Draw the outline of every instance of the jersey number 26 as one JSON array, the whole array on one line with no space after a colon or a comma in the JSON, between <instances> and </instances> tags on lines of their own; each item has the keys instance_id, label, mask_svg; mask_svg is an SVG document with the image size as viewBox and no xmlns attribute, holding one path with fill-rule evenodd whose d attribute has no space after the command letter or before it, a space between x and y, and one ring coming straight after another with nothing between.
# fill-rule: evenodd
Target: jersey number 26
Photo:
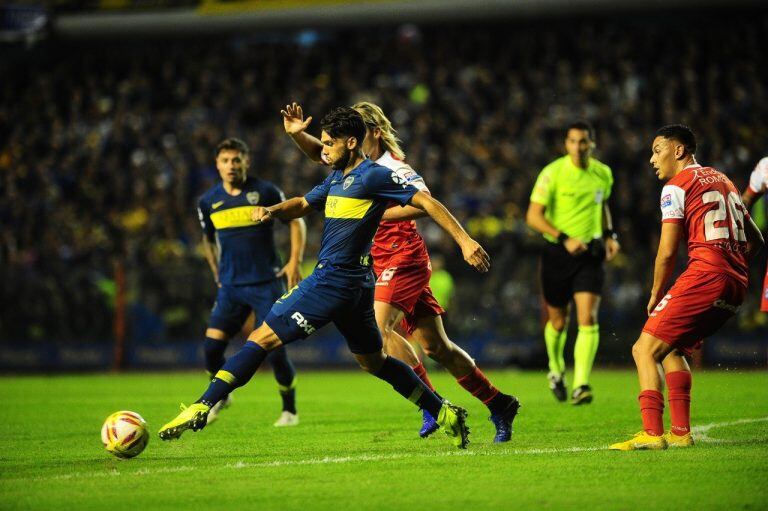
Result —
<instances>
[{"instance_id":1,"label":"jersey number 26","mask_svg":"<svg viewBox=\"0 0 768 511\"><path fill-rule=\"evenodd\" d=\"M735 241L746 241L746 237L744 229L744 207L739 196L734 192L730 192L726 200L721 191L708 191L702 195L702 200L705 204L712 203L717 203L717 208L709 211L705 214L704 220L706 241L722 239L726 239L730 237L731 232ZM727 227L716 227L714 223L726 220L729 215L731 221L730 229ZM726 216L726 207L729 214Z\"/></svg>"}]
</instances>

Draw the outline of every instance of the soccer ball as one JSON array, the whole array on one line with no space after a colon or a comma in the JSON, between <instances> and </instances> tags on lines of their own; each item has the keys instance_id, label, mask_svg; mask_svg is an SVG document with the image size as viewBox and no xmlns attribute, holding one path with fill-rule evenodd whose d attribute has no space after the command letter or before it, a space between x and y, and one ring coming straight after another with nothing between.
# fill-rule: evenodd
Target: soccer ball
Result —
<instances>
[{"instance_id":1,"label":"soccer ball","mask_svg":"<svg viewBox=\"0 0 768 511\"><path fill-rule=\"evenodd\" d=\"M145 448L149 440L149 435L145 420L137 413L130 411L120 411L112 414L106 419L102 427L101 433L102 441L107 451L119 458L132 458L140 454Z\"/></svg>"}]
</instances>

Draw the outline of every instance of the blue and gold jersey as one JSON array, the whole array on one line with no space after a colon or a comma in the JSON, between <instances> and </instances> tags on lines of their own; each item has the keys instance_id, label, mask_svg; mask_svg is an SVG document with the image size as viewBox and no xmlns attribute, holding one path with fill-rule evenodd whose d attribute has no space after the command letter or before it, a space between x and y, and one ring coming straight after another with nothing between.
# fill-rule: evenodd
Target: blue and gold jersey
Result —
<instances>
[{"instance_id":1,"label":"blue and gold jersey","mask_svg":"<svg viewBox=\"0 0 768 511\"><path fill-rule=\"evenodd\" d=\"M281 262L276 250L273 231L274 222L256 225L251 219L251 214L255 206L270 206L285 200L283 192L271 182L249 176L240 194L234 196L227 193L221 182L208 190L199 200L198 213L205 236L211 241L217 243L219 254L219 278L222 285L247 285L265 282L274 279L281 266Z\"/></svg>"},{"instance_id":2,"label":"blue and gold jersey","mask_svg":"<svg viewBox=\"0 0 768 511\"><path fill-rule=\"evenodd\" d=\"M370 256L372 240L388 204L393 200L402 206L406 205L418 190L392 170L366 159L346 176L339 170L333 172L319 185L304 196L313 208L324 211L325 218L320 251L318 257L318 270L328 266L333 267L335 276L358 281L363 285L373 285Z\"/></svg>"}]
</instances>

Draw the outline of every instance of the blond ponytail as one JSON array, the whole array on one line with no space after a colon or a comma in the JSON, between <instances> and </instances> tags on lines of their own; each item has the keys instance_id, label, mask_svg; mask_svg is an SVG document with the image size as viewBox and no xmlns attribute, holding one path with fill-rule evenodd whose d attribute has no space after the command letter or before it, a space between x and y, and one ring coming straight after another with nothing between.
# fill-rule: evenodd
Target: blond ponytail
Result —
<instances>
[{"instance_id":1,"label":"blond ponytail","mask_svg":"<svg viewBox=\"0 0 768 511\"><path fill-rule=\"evenodd\" d=\"M351 107L362 115L365 124L369 127L378 127L381 131L381 142L385 150L393 154L398 160L405 160L405 154L400 145L400 140L397 135L396 131L393 127L391 122L386 116L381 108L375 104L363 101L355 104Z\"/></svg>"}]
</instances>

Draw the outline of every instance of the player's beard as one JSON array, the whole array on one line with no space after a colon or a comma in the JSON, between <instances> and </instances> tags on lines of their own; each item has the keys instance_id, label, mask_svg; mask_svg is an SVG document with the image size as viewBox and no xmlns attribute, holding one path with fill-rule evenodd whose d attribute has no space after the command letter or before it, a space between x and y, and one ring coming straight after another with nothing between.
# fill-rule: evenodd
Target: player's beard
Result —
<instances>
[{"instance_id":1,"label":"player's beard","mask_svg":"<svg viewBox=\"0 0 768 511\"><path fill-rule=\"evenodd\" d=\"M352 155L352 151L346 148L345 148L342 156L333 162L332 167L335 170L342 170L346 168L350 160Z\"/></svg>"}]
</instances>

